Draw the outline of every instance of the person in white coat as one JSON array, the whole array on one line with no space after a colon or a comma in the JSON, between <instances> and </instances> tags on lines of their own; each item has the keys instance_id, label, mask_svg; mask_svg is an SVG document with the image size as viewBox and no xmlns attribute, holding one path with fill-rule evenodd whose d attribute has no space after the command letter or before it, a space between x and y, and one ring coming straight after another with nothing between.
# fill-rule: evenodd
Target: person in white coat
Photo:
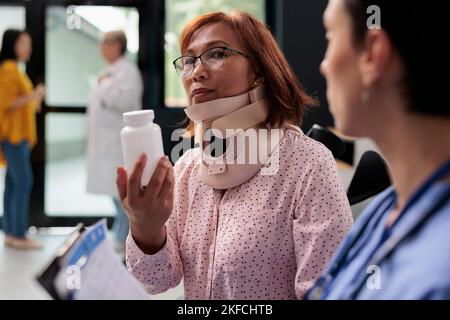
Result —
<instances>
[{"instance_id":1,"label":"person in white coat","mask_svg":"<svg viewBox=\"0 0 450 320\"><path fill-rule=\"evenodd\" d=\"M128 219L121 206L115 187L116 167L123 164L120 137L120 132L123 126L122 113L142 109L143 84L140 72L136 65L125 59L124 55L126 51L127 40L124 31L111 31L104 34L101 44L101 51L103 58L108 62L108 67L99 75L97 83L90 96L88 107L88 132L87 155L88 170L87 189L88 193L107 195L112 197L117 212L114 221L113 230L117 243L124 243L128 232Z\"/></svg>"}]
</instances>

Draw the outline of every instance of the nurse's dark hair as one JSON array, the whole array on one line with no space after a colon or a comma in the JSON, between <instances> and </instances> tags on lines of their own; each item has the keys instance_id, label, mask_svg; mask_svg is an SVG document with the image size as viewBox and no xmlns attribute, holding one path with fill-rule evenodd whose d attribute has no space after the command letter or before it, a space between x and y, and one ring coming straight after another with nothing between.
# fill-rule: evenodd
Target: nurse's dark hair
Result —
<instances>
[{"instance_id":1,"label":"nurse's dark hair","mask_svg":"<svg viewBox=\"0 0 450 320\"><path fill-rule=\"evenodd\" d=\"M22 34L30 34L25 30L11 29L7 29L3 34L1 47L0 54L0 64L9 59L13 60L17 60L17 55L15 51L15 46L19 38Z\"/></svg>"},{"instance_id":2,"label":"nurse's dark hair","mask_svg":"<svg viewBox=\"0 0 450 320\"><path fill-rule=\"evenodd\" d=\"M402 60L404 67L403 91L408 102L409 110L416 113L438 116L450 116L450 108L448 104L448 95L450 91L449 60L448 55L447 42L450 20L448 16L450 9L449 1L434 0L426 2L390 0L343 0L345 8L352 21L354 44L362 48L367 31L367 20L374 12L367 13L369 6L376 5L380 8L381 18L381 28L385 31Z\"/></svg>"}]
</instances>

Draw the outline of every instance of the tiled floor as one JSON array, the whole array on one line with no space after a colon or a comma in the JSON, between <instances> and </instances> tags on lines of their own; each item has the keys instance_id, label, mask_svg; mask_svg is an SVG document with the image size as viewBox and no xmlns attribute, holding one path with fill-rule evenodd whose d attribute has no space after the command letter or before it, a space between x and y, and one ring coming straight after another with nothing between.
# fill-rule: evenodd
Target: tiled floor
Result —
<instances>
[{"instance_id":1,"label":"tiled floor","mask_svg":"<svg viewBox=\"0 0 450 320\"><path fill-rule=\"evenodd\" d=\"M61 245L66 236L42 236L37 238L45 243L44 249L35 251L20 251L13 249L4 246L4 237L2 232L0 238L0 299L50 299L50 297L40 286L35 279L36 275L42 270L51 259L56 249Z\"/></svg>"},{"instance_id":2,"label":"tiled floor","mask_svg":"<svg viewBox=\"0 0 450 320\"><path fill-rule=\"evenodd\" d=\"M0 231L0 300L31 300L45 300L52 299L36 280L36 277L51 260L56 250L66 239L67 235L39 235L35 237L44 244L43 250L29 251L21 251L9 248L4 246L4 235ZM183 285L182 283L177 287L162 294L151 296L151 299L183 299Z\"/></svg>"}]
</instances>

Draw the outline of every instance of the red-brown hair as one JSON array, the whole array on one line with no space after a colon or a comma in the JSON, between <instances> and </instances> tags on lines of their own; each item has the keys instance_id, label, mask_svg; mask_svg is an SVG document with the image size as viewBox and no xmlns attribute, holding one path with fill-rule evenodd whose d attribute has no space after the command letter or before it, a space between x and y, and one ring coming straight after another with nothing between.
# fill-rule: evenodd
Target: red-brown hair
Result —
<instances>
[{"instance_id":1,"label":"red-brown hair","mask_svg":"<svg viewBox=\"0 0 450 320\"><path fill-rule=\"evenodd\" d=\"M247 13L239 11L234 11L228 14L221 12L213 12L200 16L189 22L183 30L180 37L180 43L181 53L184 54L195 32L207 25L217 23L223 23L231 27L238 37L243 46L246 54L252 58L250 60L258 77L262 77L267 91L267 95L271 102L271 109L268 118L267 123L275 128L287 123L295 125L301 125L303 119L304 111L306 105L317 105L317 100L306 94L287 61L268 27L253 16ZM186 129L186 134L192 136L194 129L194 125L191 121Z\"/></svg>"}]
</instances>

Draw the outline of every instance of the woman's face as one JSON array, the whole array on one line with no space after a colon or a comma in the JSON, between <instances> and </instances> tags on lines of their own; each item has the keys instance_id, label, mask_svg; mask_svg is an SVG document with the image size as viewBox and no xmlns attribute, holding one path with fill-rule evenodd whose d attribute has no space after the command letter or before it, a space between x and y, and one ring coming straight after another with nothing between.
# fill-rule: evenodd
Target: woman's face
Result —
<instances>
[{"instance_id":1,"label":"woman's face","mask_svg":"<svg viewBox=\"0 0 450 320\"><path fill-rule=\"evenodd\" d=\"M326 30L326 37L328 41L328 45L326 53L321 65L321 73L325 76L327 83L327 97L329 104L331 113L333 114L336 128L343 133L348 135L357 136L361 135L364 108L361 108L361 94L363 88L360 69L358 63L361 53L355 46L353 41L351 19L347 13L344 6L344 0L329 0L328 5L324 14L324 23Z\"/></svg>"},{"instance_id":2,"label":"woman's face","mask_svg":"<svg viewBox=\"0 0 450 320\"><path fill-rule=\"evenodd\" d=\"M32 43L30 35L27 33L22 33L17 40L15 47L15 50L18 61L23 62L27 62L30 58L32 51Z\"/></svg>"},{"instance_id":3,"label":"woman's face","mask_svg":"<svg viewBox=\"0 0 450 320\"><path fill-rule=\"evenodd\" d=\"M206 67L198 60L191 75L182 79L184 88L190 105L201 103L217 99L239 95L247 91L251 88L251 84L255 79L252 69L251 63L246 57L226 51L227 56L224 61L223 65L217 70L210 70ZM195 32L186 50L182 55L198 56L208 49L216 47L228 47L246 53L238 38L230 27L223 23L213 23L205 26Z\"/></svg>"}]
</instances>

